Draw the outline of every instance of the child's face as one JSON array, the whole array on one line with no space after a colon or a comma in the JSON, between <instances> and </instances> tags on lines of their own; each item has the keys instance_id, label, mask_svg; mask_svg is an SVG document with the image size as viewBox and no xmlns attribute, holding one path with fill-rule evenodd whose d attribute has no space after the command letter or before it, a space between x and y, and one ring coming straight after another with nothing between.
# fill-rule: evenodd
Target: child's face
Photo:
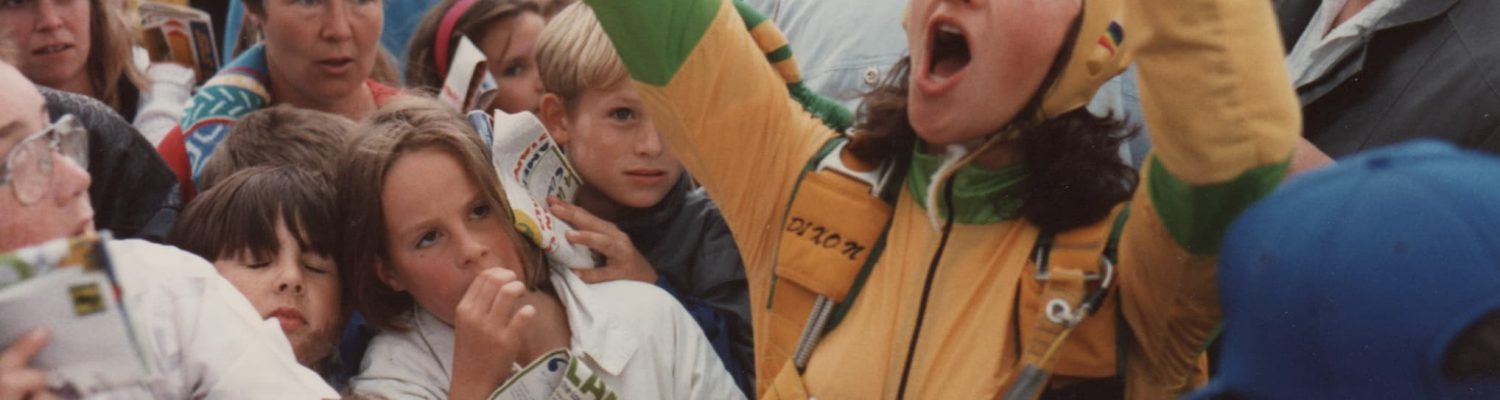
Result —
<instances>
[{"instance_id":1,"label":"child's face","mask_svg":"<svg viewBox=\"0 0 1500 400\"><path fill-rule=\"evenodd\" d=\"M543 87L536 67L535 50L535 43L545 24L544 20L539 14L532 12L525 12L494 25L475 43L486 54L488 67L498 84L498 94L491 103L489 109L499 108L509 113L528 111L535 112L543 94Z\"/></svg>"},{"instance_id":2,"label":"child's face","mask_svg":"<svg viewBox=\"0 0 1500 400\"><path fill-rule=\"evenodd\" d=\"M478 272L488 268L509 268L524 282L526 277L513 237L506 232L512 229L503 217L504 210L489 202L457 159L447 151L430 147L404 154L392 165L384 178L381 197L388 236L387 243L393 264L377 268L383 282L395 290L409 293L419 305L445 322L452 324L455 309Z\"/></svg>"},{"instance_id":3,"label":"child's face","mask_svg":"<svg viewBox=\"0 0 1500 400\"><path fill-rule=\"evenodd\" d=\"M276 228L278 248L273 258L258 259L245 250L234 256L215 260L214 265L218 272L248 298L263 318L277 318L283 331L291 342L299 363L310 366L328 355L339 332L340 292L337 265L328 257L302 249L284 223L278 221Z\"/></svg>"},{"instance_id":4,"label":"child's face","mask_svg":"<svg viewBox=\"0 0 1500 400\"><path fill-rule=\"evenodd\" d=\"M911 0L909 13L908 38L912 65L908 98L908 112L911 123L917 134L929 143L938 145L957 144L994 133L1011 121L1039 88L1081 7L1081 0Z\"/></svg>"},{"instance_id":5,"label":"child's face","mask_svg":"<svg viewBox=\"0 0 1500 400\"><path fill-rule=\"evenodd\" d=\"M658 204L674 186L683 172L683 166L670 150L645 112L644 103L629 84L625 83L609 89L591 89L583 92L577 100L577 105L553 131L554 138L563 146L570 161L586 183L621 205L634 208L650 207Z\"/></svg>"}]
</instances>

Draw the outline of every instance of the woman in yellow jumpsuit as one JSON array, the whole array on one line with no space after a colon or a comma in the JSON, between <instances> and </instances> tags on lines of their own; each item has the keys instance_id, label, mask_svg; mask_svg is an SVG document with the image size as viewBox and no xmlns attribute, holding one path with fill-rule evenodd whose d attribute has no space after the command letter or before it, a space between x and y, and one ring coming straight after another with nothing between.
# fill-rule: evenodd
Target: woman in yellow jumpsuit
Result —
<instances>
[{"instance_id":1,"label":"woman in yellow jumpsuit","mask_svg":"<svg viewBox=\"0 0 1500 400\"><path fill-rule=\"evenodd\" d=\"M1298 109L1283 66L1270 2L1215 0L913 0L908 9L909 62L873 98L853 131L855 164L903 164L885 246L840 323L819 340L804 363L791 364L775 320L777 260L788 210L804 168L836 133L789 98L784 81L746 28L731 0L587 0L615 44L662 135L722 209L745 258L755 329L759 397L996 399L1019 380L1037 308L1025 299L1037 297L1033 251L1039 237L1107 222L1128 199L1128 214L1118 247L1118 273L1100 314L1084 324L1113 325L1103 329L1079 329L1068 339L1097 346L1063 346L1047 369L1054 373L1047 388L1059 391L1100 378L1123 377L1126 393L1135 398L1171 398L1203 383L1203 349L1215 334L1221 318L1214 281L1216 256L1224 226L1249 204L1271 191L1285 174L1300 128ZM1146 122L1155 148L1138 177L1113 158L1121 136L1117 125L1081 110L1098 86L1132 62L1137 63Z\"/></svg>"}]
</instances>

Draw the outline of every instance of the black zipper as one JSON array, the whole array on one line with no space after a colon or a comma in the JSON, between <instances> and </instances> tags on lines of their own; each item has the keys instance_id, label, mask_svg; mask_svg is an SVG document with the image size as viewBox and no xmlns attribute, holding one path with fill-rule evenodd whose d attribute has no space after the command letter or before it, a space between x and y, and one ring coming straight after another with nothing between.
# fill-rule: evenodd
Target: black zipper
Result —
<instances>
[{"instance_id":1,"label":"black zipper","mask_svg":"<svg viewBox=\"0 0 1500 400\"><path fill-rule=\"evenodd\" d=\"M948 214L943 228L939 246L936 251L930 264L925 278L917 317L914 329L909 345L898 391L897 399L904 399L906 394L909 376L923 326L933 279L937 268L942 258L949 238L956 213L953 203L953 183L951 179L944 183L944 202Z\"/></svg>"}]
</instances>

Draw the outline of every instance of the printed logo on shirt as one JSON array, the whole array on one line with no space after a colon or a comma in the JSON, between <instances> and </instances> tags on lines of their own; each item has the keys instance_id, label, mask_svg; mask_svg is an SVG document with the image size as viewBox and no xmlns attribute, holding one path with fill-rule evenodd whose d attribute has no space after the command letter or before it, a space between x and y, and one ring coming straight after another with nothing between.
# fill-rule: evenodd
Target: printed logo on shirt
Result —
<instances>
[{"instance_id":1,"label":"printed logo on shirt","mask_svg":"<svg viewBox=\"0 0 1500 400\"><path fill-rule=\"evenodd\" d=\"M601 377L585 368L584 372L589 376L585 379L580 379L578 372L578 366L581 362L574 362L570 363L567 371L566 378L574 387L578 388L579 394L583 395L582 399L607 400L617 400L618 398L615 392L608 388Z\"/></svg>"}]
</instances>

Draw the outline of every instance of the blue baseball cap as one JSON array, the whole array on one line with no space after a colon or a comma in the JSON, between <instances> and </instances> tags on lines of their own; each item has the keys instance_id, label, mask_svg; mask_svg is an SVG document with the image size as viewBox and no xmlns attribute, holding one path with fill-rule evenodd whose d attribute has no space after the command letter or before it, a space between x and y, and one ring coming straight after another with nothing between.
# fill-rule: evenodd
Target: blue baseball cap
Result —
<instances>
[{"instance_id":1,"label":"blue baseball cap","mask_svg":"<svg viewBox=\"0 0 1500 400\"><path fill-rule=\"evenodd\" d=\"M1346 158L1337 165L1296 178L1242 214L1229 228L1221 254L1218 282L1226 321L1218 370L1207 386L1187 397L1193 399L1285 399L1386 398L1391 399L1500 398L1500 377L1493 374L1452 378L1443 372L1445 358L1453 341L1482 318L1500 310L1500 158L1464 150L1436 141L1415 141Z\"/></svg>"}]
</instances>

